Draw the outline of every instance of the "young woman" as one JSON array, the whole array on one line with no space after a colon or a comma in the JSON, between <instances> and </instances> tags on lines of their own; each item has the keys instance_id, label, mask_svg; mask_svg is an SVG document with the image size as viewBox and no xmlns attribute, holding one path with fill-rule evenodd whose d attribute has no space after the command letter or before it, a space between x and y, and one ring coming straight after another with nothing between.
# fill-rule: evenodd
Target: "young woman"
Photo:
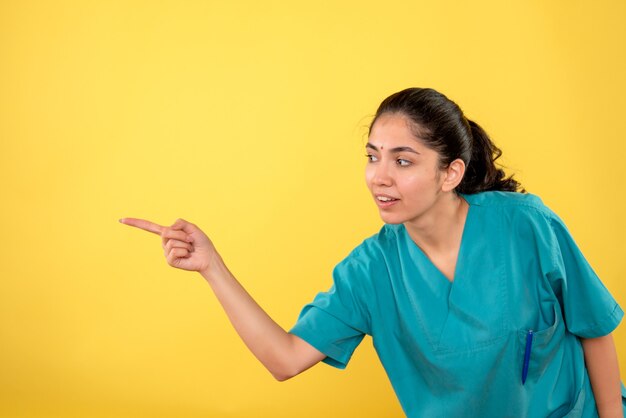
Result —
<instances>
[{"instance_id":1,"label":"young woman","mask_svg":"<svg viewBox=\"0 0 626 418\"><path fill-rule=\"evenodd\" d=\"M278 380L287 380L321 361L343 369L365 334L371 335L378 354L408 417L623 417L622 393L615 348L611 335L624 313L602 284L577 247L562 221L535 196L518 192L519 184L494 165L501 152L477 124L465 118L458 105L433 89L410 88L384 99L371 123L367 151L366 181L385 224L379 232L355 248L333 271L334 285L305 306L295 326L287 333L260 308L229 271L207 236L195 225L179 218L170 228L139 219L125 218L120 222L161 235L167 261L173 267L200 272L212 288L244 343Z\"/></svg>"}]
</instances>

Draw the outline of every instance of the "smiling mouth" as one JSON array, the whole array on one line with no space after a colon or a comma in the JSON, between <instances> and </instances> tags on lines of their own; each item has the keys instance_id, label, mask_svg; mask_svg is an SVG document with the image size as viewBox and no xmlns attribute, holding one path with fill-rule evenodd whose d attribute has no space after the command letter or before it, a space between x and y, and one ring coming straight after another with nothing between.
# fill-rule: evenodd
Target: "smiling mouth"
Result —
<instances>
[{"instance_id":1,"label":"smiling mouth","mask_svg":"<svg viewBox=\"0 0 626 418\"><path fill-rule=\"evenodd\" d=\"M385 196L377 196L376 199L380 202L390 202L398 200L398 199L393 198Z\"/></svg>"}]
</instances>

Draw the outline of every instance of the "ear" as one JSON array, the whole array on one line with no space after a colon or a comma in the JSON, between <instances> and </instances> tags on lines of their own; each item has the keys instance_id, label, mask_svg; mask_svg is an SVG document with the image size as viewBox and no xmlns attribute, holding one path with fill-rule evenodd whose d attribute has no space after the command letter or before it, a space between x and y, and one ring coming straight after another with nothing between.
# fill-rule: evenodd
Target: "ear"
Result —
<instances>
[{"instance_id":1,"label":"ear","mask_svg":"<svg viewBox=\"0 0 626 418\"><path fill-rule=\"evenodd\" d=\"M460 159L455 159L457 160L452 161L444 171L444 180L441 187L443 192L451 191L459 185L463 178L465 171L466 167L464 162Z\"/></svg>"}]
</instances>

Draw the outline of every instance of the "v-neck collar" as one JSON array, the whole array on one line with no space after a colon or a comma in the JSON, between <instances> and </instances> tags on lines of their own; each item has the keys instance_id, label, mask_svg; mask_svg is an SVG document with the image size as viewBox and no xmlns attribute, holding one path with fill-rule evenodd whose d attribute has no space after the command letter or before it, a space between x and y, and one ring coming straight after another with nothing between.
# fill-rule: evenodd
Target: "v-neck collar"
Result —
<instances>
[{"instance_id":1,"label":"v-neck collar","mask_svg":"<svg viewBox=\"0 0 626 418\"><path fill-rule=\"evenodd\" d=\"M465 200L468 205L467 212L463 228L459 250L457 254L457 258L454 271L453 279L451 280L438 268L421 248L414 242L405 226L401 225L405 237L409 243L416 251L438 278L437 282L440 282L449 289L458 280L460 271L462 273L462 264L464 260L465 247L467 246L466 242L469 234L468 227L471 223L470 218L473 212L472 208L473 204L470 199L467 198L467 195L459 193L459 196Z\"/></svg>"}]
</instances>

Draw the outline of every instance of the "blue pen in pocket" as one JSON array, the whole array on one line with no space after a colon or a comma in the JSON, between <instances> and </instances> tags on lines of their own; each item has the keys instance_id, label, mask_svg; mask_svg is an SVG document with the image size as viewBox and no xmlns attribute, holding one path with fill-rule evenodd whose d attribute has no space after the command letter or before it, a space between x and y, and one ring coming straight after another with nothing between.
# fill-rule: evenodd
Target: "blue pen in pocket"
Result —
<instances>
[{"instance_id":1,"label":"blue pen in pocket","mask_svg":"<svg viewBox=\"0 0 626 418\"><path fill-rule=\"evenodd\" d=\"M522 373L522 384L525 384L526 378L527 378L530 358L533 336L533 331L529 330L526 337L526 342L525 349L523 366Z\"/></svg>"}]
</instances>

